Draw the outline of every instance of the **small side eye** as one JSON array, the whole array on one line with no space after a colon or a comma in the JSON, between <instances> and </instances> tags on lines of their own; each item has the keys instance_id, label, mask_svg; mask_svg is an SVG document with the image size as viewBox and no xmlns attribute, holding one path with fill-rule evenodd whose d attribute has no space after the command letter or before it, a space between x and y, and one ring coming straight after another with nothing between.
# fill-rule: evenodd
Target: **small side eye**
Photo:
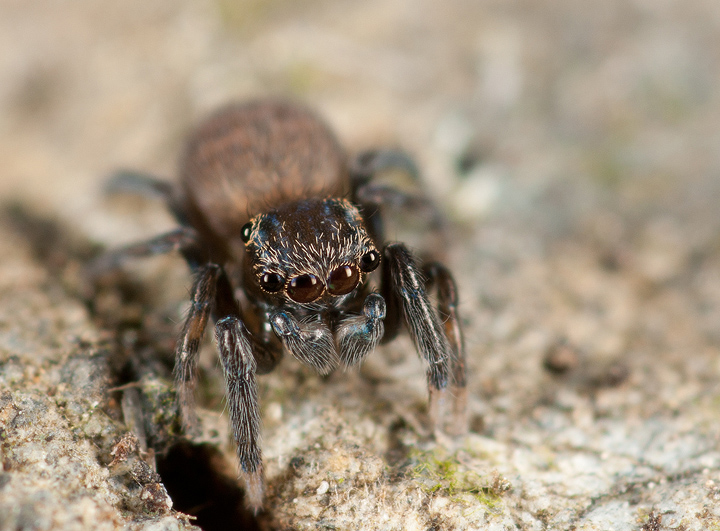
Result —
<instances>
[{"instance_id":1,"label":"small side eye","mask_svg":"<svg viewBox=\"0 0 720 531\"><path fill-rule=\"evenodd\" d=\"M359 273L356 267L348 265L344 265L333 270L328 277L327 286L328 291L334 295L344 295L351 292L357 285L359 281Z\"/></svg>"},{"instance_id":2,"label":"small side eye","mask_svg":"<svg viewBox=\"0 0 720 531\"><path fill-rule=\"evenodd\" d=\"M380 262L380 257L379 253L375 250L371 250L363 255L360 259L359 265L360 269L364 272L370 272L376 269Z\"/></svg>"},{"instance_id":3,"label":"small side eye","mask_svg":"<svg viewBox=\"0 0 720 531\"><path fill-rule=\"evenodd\" d=\"M324 285L315 275L309 274L306 274L295 277L290 280L287 290L287 293L290 298L296 302L303 303L308 303L313 301L321 295L324 289Z\"/></svg>"},{"instance_id":4,"label":"small side eye","mask_svg":"<svg viewBox=\"0 0 720 531\"><path fill-rule=\"evenodd\" d=\"M274 293L279 291L283 287L284 283L284 279L280 274L276 273L264 273L260 278L260 284L262 288L266 291L270 293Z\"/></svg>"},{"instance_id":5,"label":"small side eye","mask_svg":"<svg viewBox=\"0 0 720 531\"><path fill-rule=\"evenodd\" d=\"M249 241L252 230L252 222L248 222L242 226L240 234L243 242L246 243Z\"/></svg>"}]
</instances>

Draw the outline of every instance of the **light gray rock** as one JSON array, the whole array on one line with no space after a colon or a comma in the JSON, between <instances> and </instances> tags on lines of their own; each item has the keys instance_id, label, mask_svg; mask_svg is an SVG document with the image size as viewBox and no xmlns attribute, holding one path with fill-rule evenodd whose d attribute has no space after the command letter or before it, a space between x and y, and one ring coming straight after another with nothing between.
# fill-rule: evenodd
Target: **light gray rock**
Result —
<instances>
[{"instance_id":1,"label":"light gray rock","mask_svg":"<svg viewBox=\"0 0 720 531\"><path fill-rule=\"evenodd\" d=\"M2 325L0 356L0 460L4 466L0 478L0 529L54 530L59 529L197 529L187 524L187 518L169 514L140 501L141 490L132 481L109 466L108 451L124 431L122 425L107 414L114 408L108 403L109 349L103 346L80 301L64 294L54 279L41 269L31 255L28 244L4 224L0 228L0 252L4 258L0 266L0 321Z\"/></svg>"}]
</instances>

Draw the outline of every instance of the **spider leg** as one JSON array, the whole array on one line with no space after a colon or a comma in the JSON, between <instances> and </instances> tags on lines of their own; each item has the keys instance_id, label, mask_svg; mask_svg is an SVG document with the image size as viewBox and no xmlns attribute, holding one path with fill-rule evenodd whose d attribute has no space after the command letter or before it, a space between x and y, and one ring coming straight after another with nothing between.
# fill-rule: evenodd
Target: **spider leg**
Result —
<instances>
[{"instance_id":1,"label":"spider leg","mask_svg":"<svg viewBox=\"0 0 720 531\"><path fill-rule=\"evenodd\" d=\"M415 181L419 181L419 171L415 163L411 157L405 153L397 150L387 149L381 150L371 150L360 153L351 164L350 170L351 178L355 183L356 187L368 182L378 173L383 171L397 169L405 172Z\"/></svg>"},{"instance_id":2,"label":"spider leg","mask_svg":"<svg viewBox=\"0 0 720 531\"><path fill-rule=\"evenodd\" d=\"M376 293L370 293L365 299L363 306L362 314L350 317L340 322L336 332L336 341L341 362L347 367L360 363L369 353L373 351L383 336L384 332L383 320L386 314L386 305L382 296Z\"/></svg>"},{"instance_id":3,"label":"spider leg","mask_svg":"<svg viewBox=\"0 0 720 531\"><path fill-rule=\"evenodd\" d=\"M383 270L382 291L388 303L388 315L386 319L386 329L389 329L389 340L398 332L401 316L407 328L419 354L428 363L427 375L430 403L430 415L433 426L439 427L439 405L449 382L451 365L454 356L452 347L435 310L429 302L425 289L425 280L415 258L403 244L395 243L386 246L384 250L385 261Z\"/></svg>"},{"instance_id":4,"label":"spider leg","mask_svg":"<svg viewBox=\"0 0 720 531\"><path fill-rule=\"evenodd\" d=\"M241 319L242 311L238 302L235 298L233 289L225 270L219 266L216 282L215 302L213 312L217 344L225 378L228 410L237 452L241 477L245 485L245 501L247 506L256 513L262 508L265 488L260 440L261 436L261 423L256 375L260 368L266 372L272 369L281 359L282 349L270 340L256 339Z\"/></svg>"},{"instance_id":5,"label":"spider leg","mask_svg":"<svg viewBox=\"0 0 720 531\"><path fill-rule=\"evenodd\" d=\"M252 319L257 317L252 312L244 313L235 297L233 288L225 270L221 268L216 283L215 307L213 311L213 318L217 324L221 319L231 316L242 317L242 324L252 343L252 351L256 366L255 373L264 374L269 372L278 364L282 357L282 348L275 336L271 334L253 333ZM262 326L262 322L254 324Z\"/></svg>"},{"instance_id":6,"label":"spider leg","mask_svg":"<svg viewBox=\"0 0 720 531\"><path fill-rule=\"evenodd\" d=\"M155 198L170 202L172 195L173 186L169 182L159 179L152 175L132 170L120 170L113 173L108 180L103 191L108 194L125 193L130 193L144 196L150 198Z\"/></svg>"},{"instance_id":7,"label":"spider leg","mask_svg":"<svg viewBox=\"0 0 720 531\"><path fill-rule=\"evenodd\" d=\"M131 244L101 255L88 266L88 272L91 277L96 277L106 272L119 268L124 261L130 258L144 257L176 251L187 252L198 245L198 234L191 228L183 226L143 242Z\"/></svg>"},{"instance_id":8,"label":"spider leg","mask_svg":"<svg viewBox=\"0 0 720 531\"><path fill-rule=\"evenodd\" d=\"M429 198L419 194L410 194L397 189L391 186L382 184L368 183L358 188L356 192L356 201L364 206L374 205L376 210L381 206L392 209L402 209L415 212L417 215L429 220L429 228L433 230L440 230L444 229L445 223L445 219L436 206Z\"/></svg>"},{"instance_id":9,"label":"spider leg","mask_svg":"<svg viewBox=\"0 0 720 531\"><path fill-rule=\"evenodd\" d=\"M236 444L241 476L244 481L246 489L246 504L256 513L261 509L264 495L264 484L262 454L260 446L260 417L258 401L258 390L255 376L257 366L253 353L253 345L246 327L236 315L230 315L219 320L216 325L216 337L226 383L228 410Z\"/></svg>"},{"instance_id":10,"label":"spider leg","mask_svg":"<svg viewBox=\"0 0 720 531\"><path fill-rule=\"evenodd\" d=\"M428 281L426 288L430 289L434 287L437 289L437 309L444 328L445 334L449 341L452 354L450 365L451 375L451 393L453 397L450 423L448 431L454 435L461 435L467 431L467 420L466 416L467 398L466 364L464 340L458 317L458 298L457 287L450 271L442 264L438 262L431 262L424 264L423 271Z\"/></svg>"},{"instance_id":11,"label":"spider leg","mask_svg":"<svg viewBox=\"0 0 720 531\"><path fill-rule=\"evenodd\" d=\"M261 508L264 495L264 484L262 458L260 446L260 418L257 386L255 378L259 364L269 370L280 360L281 352L274 349L270 343L266 346L252 336L241 319L241 308L236 300L229 280L223 268L214 264L207 264L198 270L193 288L192 305L184 326L176 354L175 375L182 421L186 428L192 428L196 422L193 395L195 384L199 344L210 313L216 322L215 330L218 349L225 376L228 409L239 461L240 474L246 485L246 504L256 512Z\"/></svg>"},{"instance_id":12,"label":"spider leg","mask_svg":"<svg viewBox=\"0 0 720 531\"><path fill-rule=\"evenodd\" d=\"M198 269L192 289L191 306L184 323L180 339L176 348L176 358L174 372L179 412L184 432L194 432L197 426L197 419L195 413L194 389L196 384L198 355L199 348L216 295L218 278L221 272L221 268L214 264L208 264Z\"/></svg>"},{"instance_id":13,"label":"spider leg","mask_svg":"<svg viewBox=\"0 0 720 531\"><path fill-rule=\"evenodd\" d=\"M285 310L280 310L270 315L270 323L275 333L280 339L287 350L301 362L311 367L321 374L328 374L337 367L340 361L336 352L332 334L329 327L321 320L301 321Z\"/></svg>"},{"instance_id":14,"label":"spider leg","mask_svg":"<svg viewBox=\"0 0 720 531\"><path fill-rule=\"evenodd\" d=\"M411 194L386 184L372 182L378 174L388 170L399 170L407 174L415 185L420 187L420 178L418 169L413 160L405 153L394 150L374 150L359 154L351 164L350 171L352 194L353 201L357 204L361 205L371 232L378 240L382 240L383 226L380 214L381 207L393 209L401 209L414 212L425 219L429 220L429 228L434 231L444 230L446 222L443 216L432 201L426 196L422 194Z\"/></svg>"},{"instance_id":15,"label":"spider leg","mask_svg":"<svg viewBox=\"0 0 720 531\"><path fill-rule=\"evenodd\" d=\"M175 188L171 183L158 178L152 175L133 170L119 170L111 175L104 188L106 194L130 193L152 199L158 199L164 202L176 219L183 225L188 224L188 221L185 210L178 196L174 193Z\"/></svg>"}]
</instances>

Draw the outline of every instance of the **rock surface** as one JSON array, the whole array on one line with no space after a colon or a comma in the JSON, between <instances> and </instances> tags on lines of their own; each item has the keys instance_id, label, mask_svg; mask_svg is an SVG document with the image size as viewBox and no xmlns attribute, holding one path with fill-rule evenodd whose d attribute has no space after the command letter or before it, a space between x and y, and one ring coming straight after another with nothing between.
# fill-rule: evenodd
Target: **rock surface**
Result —
<instances>
[{"instance_id":1,"label":"rock surface","mask_svg":"<svg viewBox=\"0 0 720 531\"><path fill-rule=\"evenodd\" d=\"M606 2L537 1L485 2L270 0L100 4L89 0L43 4L7 0L0 5L0 194L3 201L0 231L0 529L227 529L707 530L720 529L720 215L720 90L720 10L713 0ZM271 94L302 100L324 114L351 152L375 146L401 146L417 158L428 189L452 221L445 257L460 285L469 361L471 430L467 438L434 440L428 431L424 369L406 337L378 350L361 369L319 378L287 358L278 370L260 379L268 485L267 511L255 520L243 512L223 405L221 376L210 340L201 360L201 436L180 443L169 407L172 347L191 282L178 256L129 264L123 276L89 291L81 269L99 249L158 234L174 225L162 206L148 201L102 198L104 176L121 166L172 177L183 136L193 123L222 102ZM410 218L393 229L393 236L421 247L424 243ZM137 438L123 453L117 444L131 429Z\"/></svg>"}]
</instances>

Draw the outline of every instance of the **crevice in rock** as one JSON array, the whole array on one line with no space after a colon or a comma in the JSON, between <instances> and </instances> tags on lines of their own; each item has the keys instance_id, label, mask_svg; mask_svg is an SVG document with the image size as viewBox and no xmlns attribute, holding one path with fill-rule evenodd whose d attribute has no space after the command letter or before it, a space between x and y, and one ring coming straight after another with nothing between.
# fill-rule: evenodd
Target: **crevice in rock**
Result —
<instances>
[{"instance_id":1,"label":"crevice in rock","mask_svg":"<svg viewBox=\"0 0 720 531\"><path fill-rule=\"evenodd\" d=\"M239 486L235 477L234 466L226 460L218 449L209 444L195 444L182 440L170 448L167 453L157 458L157 468L165 486L174 503L174 509L197 518L193 523L206 531L223 531L229 529L248 531L260 530L253 514L245 508L243 491Z\"/></svg>"}]
</instances>

